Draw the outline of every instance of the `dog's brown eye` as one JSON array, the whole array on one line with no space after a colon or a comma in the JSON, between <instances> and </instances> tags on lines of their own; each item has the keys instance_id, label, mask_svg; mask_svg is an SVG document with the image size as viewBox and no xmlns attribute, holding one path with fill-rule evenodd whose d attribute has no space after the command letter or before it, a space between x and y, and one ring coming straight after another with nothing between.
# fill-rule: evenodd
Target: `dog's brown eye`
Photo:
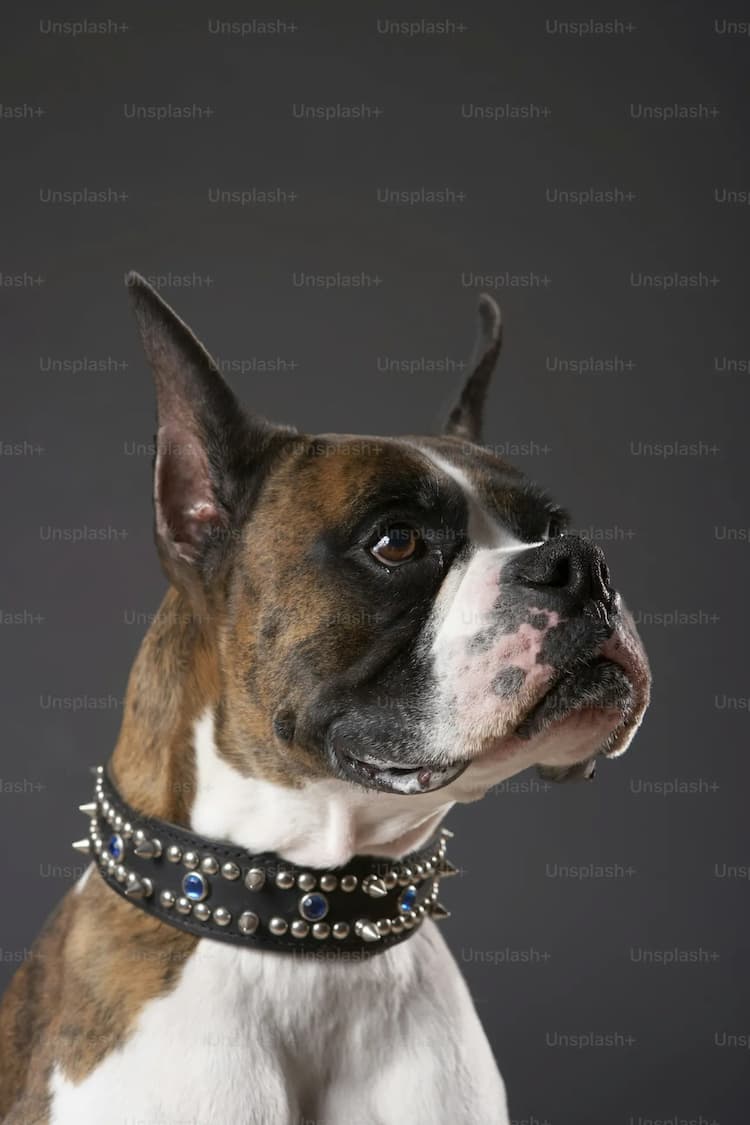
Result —
<instances>
[{"instance_id":1,"label":"dog's brown eye","mask_svg":"<svg viewBox=\"0 0 750 1125\"><path fill-rule=\"evenodd\" d=\"M373 556L388 566L398 566L413 559L418 555L422 542L421 536L417 530L406 525L397 525L387 529L379 538L370 549Z\"/></svg>"}]
</instances>

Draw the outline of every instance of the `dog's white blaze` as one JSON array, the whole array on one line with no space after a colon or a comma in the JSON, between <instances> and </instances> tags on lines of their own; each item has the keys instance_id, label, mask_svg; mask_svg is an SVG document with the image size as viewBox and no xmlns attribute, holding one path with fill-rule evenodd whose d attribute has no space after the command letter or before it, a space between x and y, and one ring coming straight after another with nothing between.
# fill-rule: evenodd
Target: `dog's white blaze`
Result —
<instances>
[{"instance_id":1,"label":"dog's white blaze","mask_svg":"<svg viewBox=\"0 0 750 1125\"><path fill-rule=\"evenodd\" d=\"M244 950L203 939L186 964L175 989L143 1007L132 1034L78 1086L67 1080L58 1068L52 1073L50 1125L132 1125L146 1121L155 1125L241 1125L298 1125L307 1119L333 1125L405 1121L419 1125L448 1121L461 1125L508 1125L504 1088L466 986L433 922L429 921L406 942L372 959L346 963Z\"/></svg>"},{"instance_id":2,"label":"dog's white blaze","mask_svg":"<svg viewBox=\"0 0 750 1125\"><path fill-rule=\"evenodd\" d=\"M465 498L468 511L467 533L472 549L467 559L454 564L438 593L426 632L433 666L434 686L428 719L430 744L447 764L466 755L466 746L480 733L485 734L494 726L503 727L502 702L492 692L492 680L508 664L532 671L544 633L525 626L515 638L502 638L498 630L497 644L478 653L472 653L470 640L493 622L493 611L499 595L499 583L503 567L515 554L537 547L541 542L522 542L484 506L470 479L461 469L421 444L418 449L439 470L458 484Z\"/></svg>"},{"instance_id":3,"label":"dog's white blaze","mask_svg":"<svg viewBox=\"0 0 750 1125\"><path fill-rule=\"evenodd\" d=\"M424 445L419 444L415 446L433 465L456 482L463 492L468 508L468 524L467 529L468 537L475 546L512 549L517 541L507 529L494 519L481 502L468 476L459 468Z\"/></svg>"},{"instance_id":4,"label":"dog's white blaze","mask_svg":"<svg viewBox=\"0 0 750 1125\"><path fill-rule=\"evenodd\" d=\"M521 541L486 509L468 476L458 467L420 444L419 451L442 472L458 484L466 500L468 512L467 534L473 550L467 562L452 568L438 595L432 617L433 652L438 653L444 640L457 636L469 637L481 629L497 596L497 581L503 565L513 555L540 545Z\"/></svg>"}]
</instances>

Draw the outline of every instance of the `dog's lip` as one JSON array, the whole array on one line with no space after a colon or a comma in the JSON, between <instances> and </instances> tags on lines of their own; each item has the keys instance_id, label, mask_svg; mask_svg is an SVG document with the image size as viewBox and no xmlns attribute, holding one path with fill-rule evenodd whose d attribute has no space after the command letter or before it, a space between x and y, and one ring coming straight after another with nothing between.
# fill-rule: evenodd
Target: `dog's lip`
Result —
<instances>
[{"instance_id":1,"label":"dog's lip","mask_svg":"<svg viewBox=\"0 0 750 1125\"><path fill-rule=\"evenodd\" d=\"M564 687L575 688L576 683L569 671L559 674L514 729L513 735L526 741L540 733L548 726L564 721L573 715L586 710L603 711L610 709L604 699L593 701L586 696L587 683L582 684L580 695L574 695L569 705L557 712L553 711L548 718L544 713L554 707L556 697ZM622 663L600 654L583 667L589 672L607 668L615 670L621 682L630 689L627 702L623 705L620 701L612 699L611 710L621 712L624 722L628 715L632 693L632 680Z\"/></svg>"},{"instance_id":2,"label":"dog's lip","mask_svg":"<svg viewBox=\"0 0 750 1125\"><path fill-rule=\"evenodd\" d=\"M467 768L469 761L455 762L446 767L427 762L416 764L392 761L361 751L356 751L339 739L333 739L332 751L339 772L347 778L367 788L398 794L419 794L432 792L449 784Z\"/></svg>"}]
</instances>

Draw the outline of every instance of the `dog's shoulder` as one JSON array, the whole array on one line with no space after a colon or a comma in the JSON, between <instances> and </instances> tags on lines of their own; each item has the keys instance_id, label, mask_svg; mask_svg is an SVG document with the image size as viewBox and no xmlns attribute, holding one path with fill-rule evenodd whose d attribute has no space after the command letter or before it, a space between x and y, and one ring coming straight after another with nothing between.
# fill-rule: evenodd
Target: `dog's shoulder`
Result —
<instances>
[{"instance_id":1,"label":"dog's shoulder","mask_svg":"<svg viewBox=\"0 0 750 1125\"><path fill-rule=\"evenodd\" d=\"M0 1004L0 1122L4 1125L43 1125L48 1119L48 1078L54 1066L72 1081L82 1081L123 1039L146 1003L174 987L198 940L138 911L111 892L92 870L66 895L45 924L27 959L15 974Z\"/></svg>"},{"instance_id":2,"label":"dog's shoulder","mask_svg":"<svg viewBox=\"0 0 750 1125\"><path fill-rule=\"evenodd\" d=\"M31 949L30 955L14 975L0 1005L0 1120L7 1125L23 1122L34 1123L47 1121L47 1100L45 1074L47 1068L41 1057L49 1051L48 1030L58 1010L63 983L59 967L59 954L70 930L77 906L75 892L70 891L49 917Z\"/></svg>"}]
</instances>

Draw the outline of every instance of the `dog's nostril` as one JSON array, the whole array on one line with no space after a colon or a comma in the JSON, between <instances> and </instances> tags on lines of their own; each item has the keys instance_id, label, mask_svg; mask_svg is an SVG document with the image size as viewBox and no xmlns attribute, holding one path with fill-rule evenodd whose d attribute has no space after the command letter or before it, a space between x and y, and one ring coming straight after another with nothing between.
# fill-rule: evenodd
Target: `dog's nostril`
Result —
<instances>
[{"instance_id":1,"label":"dog's nostril","mask_svg":"<svg viewBox=\"0 0 750 1125\"><path fill-rule=\"evenodd\" d=\"M532 573L525 573L520 576L523 582L531 586L564 588L571 583L571 570L570 559L566 556L561 556L554 559L548 560L548 564L544 569L540 569Z\"/></svg>"},{"instance_id":2,"label":"dog's nostril","mask_svg":"<svg viewBox=\"0 0 750 1125\"><path fill-rule=\"evenodd\" d=\"M595 545L571 535L556 538L526 552L503 570L504 580L518 582L541 592L547 592L566 613L581 611L588 603L597 602L607 613L613 606L614 593L610 585L609 571L601 551Z\"/></svg>"},{"instance_id":3,"label":"dog's nostril","mask_svg":"<svg viewBox=\"0 0 750 1125\"><path fill-rule=\"evenodd\" d=\"M569 585L571 581L571 564L570 559L566 556L562 556L557 559L544 580L544 585L555 587L565 587Z\"/></svg>"}]
</instances>

